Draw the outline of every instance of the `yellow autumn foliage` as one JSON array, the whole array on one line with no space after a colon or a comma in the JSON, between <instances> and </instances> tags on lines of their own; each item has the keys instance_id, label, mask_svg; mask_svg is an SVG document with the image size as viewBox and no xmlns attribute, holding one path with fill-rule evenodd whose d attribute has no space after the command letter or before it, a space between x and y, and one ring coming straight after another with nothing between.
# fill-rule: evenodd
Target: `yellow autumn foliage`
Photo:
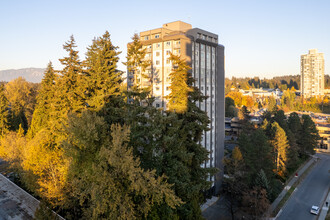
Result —
<instances>
[{"instance_id":1,"label":"yellow autumn foliage","mask_svg":"<svg viewBox=\"0 0 330 220\"><path fill-rule=\"evenodd\" d=\"M57 147L49 130L44 129L39 131L37 135L27 143L26 149L24 152L24 158L22 162L22 168L27 171L31 171L35 175L37 176L37 183L39 186L38 192L42 197L46 198L56 204L60 204L64 197L64 193L63 190L66 182L67 170L68 169L67 162L64 157L64 153L63 150Z\"/></svg>"},{"instance_id":2,"label":"yellow autumn foliage","mask_svg":"<svg viewBox=\"0 0 330 220\"><path fill-rule=\"evenodd\" d=\"M23 134L21 133L22 131L17 132L9 131L5 136L1 137L0 142L0 157L5 160L11 163L15 168L19 167L21 162L23 159L24 152L26 149L24 148L26 144L26 140Z\"/></svg>"}]
</instances>

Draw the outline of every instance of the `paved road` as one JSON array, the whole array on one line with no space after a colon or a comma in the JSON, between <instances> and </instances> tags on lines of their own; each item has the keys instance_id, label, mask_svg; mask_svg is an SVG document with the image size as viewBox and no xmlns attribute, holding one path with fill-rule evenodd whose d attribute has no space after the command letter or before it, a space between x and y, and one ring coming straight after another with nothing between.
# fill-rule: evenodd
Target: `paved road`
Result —
<instances>
[{"instance_id":1,"label":"paved road","mask_svg":"<svg viewBox=\"0 0 330 220\"><path fill-rule=\"evenodd\" d=\"M330 155L322 154L317 154L315 155L321 159L313 168L307 176L300 185L299 184L296 191L295 191L282 209L282 211L277 219L278 220L312 220L317 219L315 215L310 214L310 210L312 205L316 205L320 207L327 194L328 190L330 186L330 175L329 171L330 167Z\"/></svg>"}]
</instances>

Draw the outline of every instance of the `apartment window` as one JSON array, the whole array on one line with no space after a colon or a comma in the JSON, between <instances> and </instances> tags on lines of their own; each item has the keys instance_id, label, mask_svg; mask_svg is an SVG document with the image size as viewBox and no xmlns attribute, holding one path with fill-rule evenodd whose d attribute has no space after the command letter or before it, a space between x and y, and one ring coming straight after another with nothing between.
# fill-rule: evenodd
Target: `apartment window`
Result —
<instances>
[{"instance_id":1,"label":"apartment window","mask_svg":"<svg viewBox=\"0 0 330 220\"><path fill-rule=\"evenodd\" d=\"M157 48L160 48L161 46L160 42L159 44L158 42L156 45Z\"/></svg>"},{"instance_id":2,"label":"apartment window","mask_svg":"<svg viewBox=\"0 0 330 220\"><path fill-rule=\"evenodd\" d=\"M167 50L166 53L166 55L170 55L171 51L169 50Z\"/></svg>"},{"instance_id":3,"label":"apartment window","mask_svg":"<svg viewBox=\"0 0 330 220\"><path fill-rule=\"evenodd\" d=\"M166 43L166 46L170 46L171 44L170 40L169 42L168 40Z\"/></svg>"},{"instance_id":4,"label":"apartment window","mask_svg":"<svg viewBox=\"0 0 330 220\"><path fill-rule=\"evenodd\" d=\"M201 33L198 33L197 36L197 38L201 38Z\"/></svg>"},{"instance_id":5,"label":"apartment window","mask_svg":"<svg viewBox=\"0 0 330 220\"><path fill-rule=\"evenodd\" d=\"M166 87L166 91L170 90L169 89L169 87Z\"/></svg>"},{"instance_id":6,"label":"apartment window","mask_svg":"<svg viewBox=\"0 0 330 220\"><path fill-rule=\"evenodd\" d=\"M157 90L155 91L159 91L160 89L161 88L157 86L155 89Z\"/></svg>"},{"instance_id":7,"label":"apartment window","mask_svg":"<svg viewBox=\"0 0 330 220\"><path fill-rule=\"evenodd\" d=\"M145 36L144 39L145 40L149 40L149 36Z\"/></svg>"},{"instance_id":8,"label":"apartment window","mask_svg":"<svg viewBox=\"0 0 330 220\"><path fill-rule=\"evenodd\" d=\"M159 108L160 106L160 104L158 103L156 103L156 107Z\"/></svg>"},{"instance_id":9,"label":"apartment window","mask_svg":"<svg viewBox=\"0 0 330 220\"><path fill-rule=\"evenodd\" d=\"M158 59L156 62L156 65L160 65L160 61Z\"/></svg>"},{"instance_id":10,"label":"apartment window","mask_svg":"<svg viewBox=\"0 0 330 220\"><path fill-rule=\"evenodd\" d=\"M202 39L205 40L206 40L207 36L206 35L202 35Z\"/></svg>"},{"instance_id":11,"label":"apartment window","mask_svg":"<svg viewBox=\"0 0 330 220\"><path fill-rule=\"evenodd\" d=\"M166 82L170 82L170 77L166 77Z\"/></svg>"},{"instance_id":12,"label":"apartment window","mask_svg":"<svg viewBox=\"0 0 330 220\"><path fill-rule=\"evenodd\" d=\"M155 35L155 39L159 38L160 36L161 35L157 34Z\"/></svg>"},{"instance_id":13,"label":"apartment window","mask_svg":"<svg viewBox=\"0 0 330 220\"><path fill-rule=\"evenodd\" d=\"M166 64L170 64L170 59L166 59Z\"/></svg>"},{"instance_id":14,"label":"apartment window","mask_svg":"<svg viewBox=\"0 0 330 220\"><path fill-rule=\"evenodd\" d=\"M160 56L160 52L156 52L156 56Z\"/></svg>"}]
</instances>

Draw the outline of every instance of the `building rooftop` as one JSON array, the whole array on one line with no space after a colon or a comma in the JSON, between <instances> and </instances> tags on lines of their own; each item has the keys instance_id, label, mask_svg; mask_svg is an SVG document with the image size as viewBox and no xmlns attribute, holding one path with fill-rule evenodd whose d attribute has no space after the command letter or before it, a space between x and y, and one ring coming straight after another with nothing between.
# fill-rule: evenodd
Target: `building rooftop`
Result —
<instances>
[{"instance_id":1,"label":"building rooftop","mask_svg":"<svg viewBox=\"0 0 330 220\"><path fill-rule=\"evenodd\" d=\"M0 219L24 219L30 220L28 219L33 219L34 214L39 204L39 201L19 187L13 183L0 173Z\"/></svg>"}]
</instances>

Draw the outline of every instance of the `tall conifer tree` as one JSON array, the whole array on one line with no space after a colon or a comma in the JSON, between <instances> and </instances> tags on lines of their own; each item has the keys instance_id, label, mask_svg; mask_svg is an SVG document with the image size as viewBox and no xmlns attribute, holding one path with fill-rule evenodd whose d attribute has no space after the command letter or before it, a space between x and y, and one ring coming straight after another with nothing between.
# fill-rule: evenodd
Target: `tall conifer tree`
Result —
<instances>
[{"instance_id":1,"label":"tall conifer tree","mask_svg":"<svg viewBox=\"0 0 330 220\"><path fill-rule=\"evenodd\" d=\"M123 63L127 66L128 71L133 73L135 82L138 87L142 86L141 85L138 81L137 83L137 78L140 77L141 82L145 79L149 79L149 81L153 80L150 78L153 76L144 73L147 68L151 66L151 61L146 59L147 48L143 48L143 45L140 40L138 34L134 34L132 38L133 42L128 45L127 54L127 62Z\"/></svg>"},{"instance_id":2,"label":"tall conifer tree","mask_svg":"<svg viewBox=\"0 0 330 220\"><path fill-rule=\"evenodd\" d=\"M110 96L118 95L121 81L121 76L122 72L117 70L117 64L119 60L118 55L121 53L117 51L118 47L114 46L111 41L109 32L107 30L102 37L97 38L93 40L93 44L88 48L87 55L85 63L87 68L87 78L86 76L87 84L87 102L89 106L94 108L99 109L103 107L106 101L108 101Z\"/></svg>"},{"instance_id":3,"label":"tall conifer tree","mask_svg":"<svg viewBox=\"0 0 330 220\"><path fill-rule=\"evenodd\" d=\"M316 128L315 124L311 118L307 115L303 115L302 118L302 123L300 133L300 138L298 141L299 146L301 150L302 155L306 157L306 156L310 154L315 154L314 149L317 145L318 141L320 138L318 131Z\"/></svg>"},{"instance_id":4,"label":"tall conifer tree","mask_svg":"<svg viewBox=\"0 0 330 220\"><path fill-rule=\"evenodd\" d=\"M75 40L73 36L71 36L69 41L63 45L64 50L68 52L68 56L61 59L59 59L61 63L64 67L61 72L61 76L59 80L56 92L56 99L57 111L61 112L60 117L66 116L67 112L73 111L80 112L84 107L84 88L81 84L83 75L82 74L82 69L80 59L79 61L78 51L75 50L76 45Z\"/></svg>"},{"instance_id":5,"label":"tall conifer tree","mask_svg":"<svg viewBox=\"0 0 330 220\"><path fill-rule=\"evenodd\" d=\"M209 152L201 145L202 137L208 129L209 119L206 113L197 106L197 102L201 102L206 99L197 87L192 86L194 80L188 71L189 67L186 62L177 56L172 56L172 64L175 65L175 69L172 73L172 90L169 99L169 109L167 112L163 134L163 139L162 172L169 177L169 182L173 183L177 194L185 203L179 210L178 215L185 219L201 219L200 206L204 199L202 192L207 190L211 187L211 183L207 177L215 175L215 169L204 168L203 164L207 163ZM180 90L182 95L179 94L179 86L182 86Z\"/></svg>"},{"instance_id":6,"label":"tall conifer tree","mask_svg":"<svg viewBox=\"0 0 330 220\"><path fill-rule=\"evenodd\" d=\"M51 62L50 61L45 72L44 77L41 83L41 87L39 91L39 93L37 97L37 104L34 112L33 115L31 126L29 130L29 135L33 136L42 128L46 127L48 123L51 119L51 115L54 114L54 103L55 83L56 75L55 73Z\"/></svg>"},{"instance_id":7,"label":"tall conifer tree","mask_svg":"<svg viewBox=\"0 0 330 220\"><path fill-rule=\"evenodd\" d=\"M169 76L170 76L171 84L169 88L171 92L168 96L168 106L170 111L174 111L182 114L186 112L188 108L188 95L192 90L190 86L188 84L188 72L190 68L188 64L178 56L171 54L170 60L172 61L173 69Z\"/></svg>"},{"instance_id":8,"label":"tall conifer tree","mask_svg":"<svg viewBox=\"0 0 330 220\"><path fill-rule=\"evenodd\" d=\"M277 173L281 176L284 177L286 173L287 157L289 147L285 131L281 128L277 122L273 122L271 126L272 140L271 142L274 148L274 154L276 166Z\"/></svg>"},{"instance_id":9,"label":"tall conifer tree","mask_svg":"<svg viewBox=\"0 0 330 220\"><path fill-rule=\"evenodd\" d=\"M5 95L4 85L0 85L0 135L4 135L5 132L8 128L9 107L9 103L8 100Z\"/></svg>"}]
</instances>

